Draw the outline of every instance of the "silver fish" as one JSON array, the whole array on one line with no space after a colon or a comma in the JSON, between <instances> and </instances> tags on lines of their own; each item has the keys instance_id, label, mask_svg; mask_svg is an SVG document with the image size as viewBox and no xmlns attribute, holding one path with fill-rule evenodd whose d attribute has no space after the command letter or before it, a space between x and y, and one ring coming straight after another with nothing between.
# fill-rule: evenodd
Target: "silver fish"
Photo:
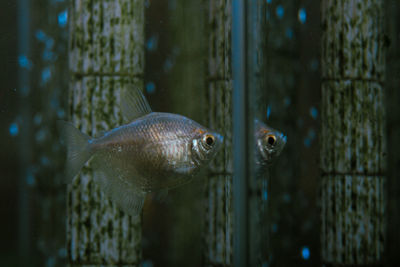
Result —
<instances>
[{"instance_id":1,"label":"silver fish","mask_svg":"<svg viewBox=\"0 0 400 267\"><path fill-rule=\"evenodd\" d=\"M287 137L283 133L268 126L259 120L255 120L255 137L256 153L256 157L257 165L265 166L269 164L275 160L280 154L284 148L287 141Z\"/></svg>"},{"instance_id":2,"label":"silver fish","mask_svg":"<svg viewBox=\"0 0 400 267\"><path fill-rule=\"evenodd\" d=\"M143 94L138 90L124 90L121 99L121 109L125 119L131 122L111 130L98 138L91 138L78 130L69 122L60 122L60 129L67 146L67 158L66 175L70 182L87 161L92 158L91 164L95 173L94 180L99 184L101 189L125 212L132 215L140 214L146 194L150 192L158 192L165 195L166 190L189 182L214 156L221 147L224 138L219 134L207 128L188 118L176 114L152 112Z\"/></svg>"}]
</instances>

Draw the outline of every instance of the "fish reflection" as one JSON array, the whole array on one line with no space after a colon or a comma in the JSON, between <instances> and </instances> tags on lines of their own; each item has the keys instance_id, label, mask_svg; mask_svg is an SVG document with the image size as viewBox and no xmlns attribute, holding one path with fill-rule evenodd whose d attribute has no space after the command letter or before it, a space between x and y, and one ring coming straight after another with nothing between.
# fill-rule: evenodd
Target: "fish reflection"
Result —
<instances>
[{"instance_id":1,"label":"fish reflection","mask_svg":"<svg viewBox=\"0 0 400 267\"><path fill-rule=\"evenodd\" d=\"M287 141L287 137L283 133L268 126L259 120L255 120L255 129L256 161L257 165L261 166L265 166L269 164L275 160L280 154L285 146Z\"/></svg>"},{"instance_id":2,"label":"fish reflection","mask_svg":"<svg viewBox=\"0 0 400 267\"><path fill-rule=\"evenodd\" d=\"M164 196L168 189L187 183L210 161L221 147L224 138L219 134L207 128L188 118L177 114L152 112L147 101L141 92L137 90L124 90L121 99L121 108L124 118L131 122L107 132L99 138L92 138L82 133L69 122L60 122L60 129L67 146L67 159L66 176L70 182L87 161L92 158L91 165L95 173L94 180L99 184L101 189L123 210L128 214L137 215L141 211L146 194L152 192L158 192Z\"/></svg>"}]
</instances>

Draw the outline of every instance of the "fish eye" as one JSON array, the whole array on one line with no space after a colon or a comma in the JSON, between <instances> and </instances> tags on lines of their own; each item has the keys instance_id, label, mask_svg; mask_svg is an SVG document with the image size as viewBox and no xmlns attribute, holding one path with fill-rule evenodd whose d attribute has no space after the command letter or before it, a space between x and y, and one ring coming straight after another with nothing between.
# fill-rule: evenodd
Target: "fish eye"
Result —
<instances>
[{"instance_id":1,"label":"fish eye","mask_svg":"<svg viewBox=\"0 0 400 267\"><path fill-rule=\"evenodd\" d=\"M274 135L271 135L267 136L267 143L272 146L273 145L276 143L276 137Z\"/></svg>"},{"instance_id":2,"label":"fish eye","mask_svg":"<svg viewBox=\"0 0 400 267\"><path fill-rule=\"evenodd\" d=\"M211 146L213 145L215 140L214 136L210 135L206 135L204 139L207 145Z\"/></svg>"}]
</instances>

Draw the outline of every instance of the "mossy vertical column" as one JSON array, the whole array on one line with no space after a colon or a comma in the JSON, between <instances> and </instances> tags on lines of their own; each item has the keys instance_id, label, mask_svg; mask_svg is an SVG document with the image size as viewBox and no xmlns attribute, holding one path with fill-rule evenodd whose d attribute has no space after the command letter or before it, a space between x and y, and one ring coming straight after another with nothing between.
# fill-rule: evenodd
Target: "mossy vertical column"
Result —
<instances>
[{"instance_id":1,"label":"mossy vertical column","mask_svg":"<svg viewBox=\"0 0 400 267\"><path fill-rule=\"evenodd\" d=\"M204 260L206 265L231 265L232 261L232 223L233 219L232 208L232 169L231 165L232 127L232 113L231 109L232 95L231 45L231 0L212 0L207 2L209 4L207 26L206 31L208 35L208 70L207 87L208 85L207 97L208 127L216 130L224 136L224 145L221 151L217 155L210 168L210 173L207 180L206 193L205 237Z\"/></svg>"},{"instance_id":2,"label":"mossy vertical column","mask_svg":"<svg viewBox=\"0 0 400 267\"><path fill-rule=\"evenodd\" d=\"M144 50L144 0L75 0L71 2L69 17L70 21L70 59L69 66L71 74L70 87L70 115L74 125L87 134L96 136L101 131L111 129L123 123L119 106L121 88L128 87L143 88ZM68 251L69 263L74 266L86 265L95 266L104 265L111 266L116 265L135 266L139 264L141 256L141 217L134 218L124 214L105 196L93 182L92 170L89 163L74 180L68 191L67 247Z\"/></svg>"},{"instance_id":3,"label":"mossy vertical column","mask_svg":"<svg viewBox=\"0 0 400 267\"><path fill-rule=\"evenodd\" d=\"M385 177L385 119L383 103L384 62L383 13L383 1L341 0L343 1L323 0L322 6L322 98L321 167L322 171L321 190L321 249L323 263L333 266L378 264L382 259L384 248L385 211L384 197Z\"/></svg>"}]
</instances>

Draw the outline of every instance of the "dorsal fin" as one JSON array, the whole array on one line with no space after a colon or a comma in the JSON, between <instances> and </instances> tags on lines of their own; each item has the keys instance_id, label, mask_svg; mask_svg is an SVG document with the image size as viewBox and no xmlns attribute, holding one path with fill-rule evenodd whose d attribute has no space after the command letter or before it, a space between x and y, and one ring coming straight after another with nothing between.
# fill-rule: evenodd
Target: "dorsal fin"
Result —
<instances>
[{"instance_id":1,"label":"dorsal fin","mask_svg":"<svg viewBox=\"0 0 400 267\"><path fill-rule=\"evenodd\" d=\"M129 87L131 88L126 88L122 89L121 96L121 108L122 114L124 118L128 123L136 119L152 112L150 106L145 97L141 91L135 88Z\"/></svg>"}]
</instances>

